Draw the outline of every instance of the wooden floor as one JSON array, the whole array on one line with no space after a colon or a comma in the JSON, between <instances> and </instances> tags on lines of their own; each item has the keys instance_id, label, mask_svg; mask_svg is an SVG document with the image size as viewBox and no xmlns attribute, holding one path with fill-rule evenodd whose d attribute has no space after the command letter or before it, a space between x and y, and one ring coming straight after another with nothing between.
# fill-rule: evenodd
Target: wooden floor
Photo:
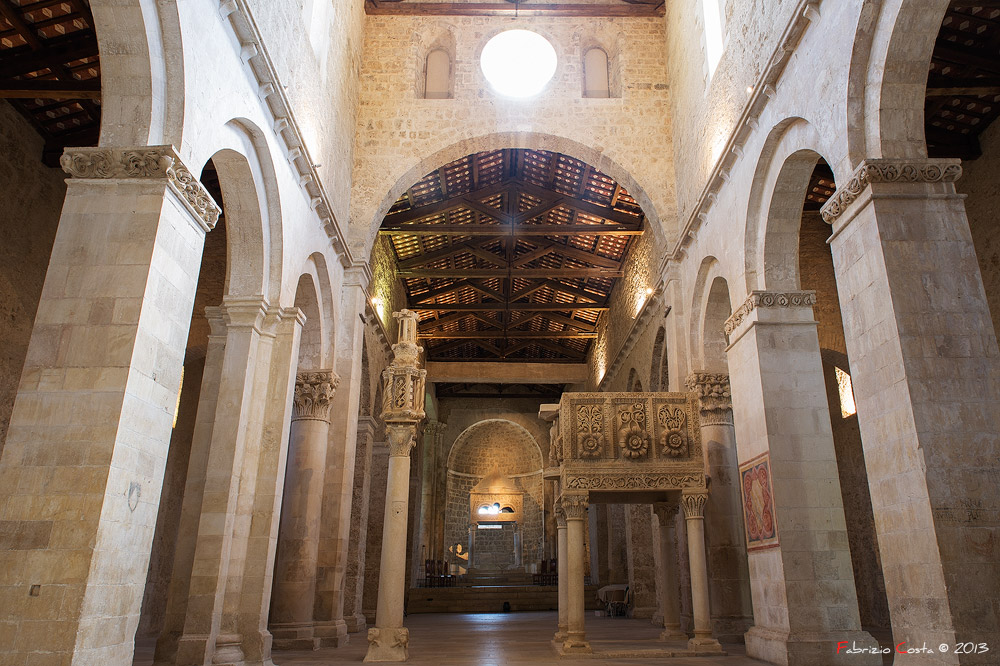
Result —
<instances>
[{"instance_id":1,"label":"wooden floor","mask_svg":"<svg viewBox=\"0 0 1000 666\"><path fill-rule=\"evenodd\" d=\"M556 612L523 612L502 614L424 614L407 616L405 624L410 630L410 660L406 663L423 666L515 666L558 663L562 666L640 665L699 666L757 666L763 663L743 656L743 645L723 646L730 654L725 657L662 657L663 650L684 650L684 643L669 644L657 641L659 630L646 620L598 617L589 612L586 624L588 635L596 654L589 658L559 657L551 643L557 616ZM275 652L273 659L276 666L324 666L361 663L367 648L365 633L350 634L350 645L335 649L326 649L313 652ZM152 649L148 645L137 648L135 666L149 666L152 662ZM619 658L612 655L638 650L657 650L661 656L642 658Z\"/></svg>"}]
</instances>

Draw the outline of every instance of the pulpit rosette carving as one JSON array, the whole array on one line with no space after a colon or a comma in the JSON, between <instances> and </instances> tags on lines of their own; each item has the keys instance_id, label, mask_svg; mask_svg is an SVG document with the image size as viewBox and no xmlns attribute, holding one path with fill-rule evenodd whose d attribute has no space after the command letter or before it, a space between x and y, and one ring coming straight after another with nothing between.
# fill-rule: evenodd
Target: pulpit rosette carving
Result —
<instances>
[{"instance_id":1,"label":"pulpit rosette carving","mask_svg":"<svg viewBox=\"0 0 1000 666\"><path fill-rule=\"evenodd\" d=\"M636 459L645 457L649 448L650 436L646 429L646 419L645 406L643 402L635 402L629 405L618 407L618 418L620 426L618 432L619 445L625 458Z\"/></svg>"},{"instance_id":2,"label":"pulpit rosette carving","mask_svg":"<svg viewBox=\"0 0 1000 666\"><path fill-rule=\"evenodd\" d=\"M580 456L584 458L597 458L602 455L604 446L603 417L603 405L579 405L577 409L578 423L578 439Z\"/></svg>"},{"instance_id":3,"label":"pulpit rosette carving","mask_svg":"<svg viewBox=\"0 0 1000 666\"><path fill-rule=\"evenodd\" d=\"M392 346L394 358L383 372L383 400L381 416L386 425L386 430L391 455L407 455L415 442L417 424L425 418L424 406L426 371L419 367L421 348L416 343L418 317L415 312L405 309L392 314L399 322L399 342Z\"/></svg>"},{"instance_id":4,"label":"pulpit rosette carving","mask_svg":"<svg viewBox=\"0 0 1000 666\"><path fill-rule=\"evenodd\" d=\"M341 379L331 370L309 370L297 372L293 398L293 418L297 420L310 419L329 421L332 399Z\"/></svg>"},{"instance_id":5,"label":"pulpit rosette carving","mask_svg":"<svg viewBox=\"0 0 1000 666\"><path fill-rule=\"evenodd\" d=\"M660 441L662 454L672 457L682 457L688 455L688 438L685 430L686 422L686 416L684 411L681 407L668 405L661 405L657 412L657 418L662 430Z\"/></svg>"}]
</instances>

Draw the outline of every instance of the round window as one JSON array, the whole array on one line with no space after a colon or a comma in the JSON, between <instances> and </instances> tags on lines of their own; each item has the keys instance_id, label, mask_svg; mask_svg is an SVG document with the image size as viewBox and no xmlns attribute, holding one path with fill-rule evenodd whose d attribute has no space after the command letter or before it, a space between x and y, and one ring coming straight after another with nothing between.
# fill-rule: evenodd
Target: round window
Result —
<instances>
[{"instance_id":1,"label":"round window","mask_svg":"<svg viewBox=\"0 0 1000 666\"><path fill-rule=\"evenodd\" d=\"M512 97L528 97L538 94L554 75L557 62L556 52L551 43L539 34L527 30L517 29L503 32L490 39L483 49L481 56L481 68L487 80L498 93Z\"/></svg>"}]
</instances>

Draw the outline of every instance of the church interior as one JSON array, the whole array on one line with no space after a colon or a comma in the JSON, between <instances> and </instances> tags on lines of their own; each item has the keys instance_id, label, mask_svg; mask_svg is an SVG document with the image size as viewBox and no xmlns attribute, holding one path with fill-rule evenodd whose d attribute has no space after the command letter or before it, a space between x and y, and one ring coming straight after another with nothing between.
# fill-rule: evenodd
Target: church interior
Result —
<instances>
[{"instance_id":1,"label":"church interior","mask_svg":"<svg viewBox=\"0 0 1000 666\"><path fill-rule=\"evenodd\" d=\"M1000 664L1000 121L1000 1L979 0L0 0L0 556L0 666L279 666L411 661L416 664L936 665Z\"/></svg>"}]
</instances>

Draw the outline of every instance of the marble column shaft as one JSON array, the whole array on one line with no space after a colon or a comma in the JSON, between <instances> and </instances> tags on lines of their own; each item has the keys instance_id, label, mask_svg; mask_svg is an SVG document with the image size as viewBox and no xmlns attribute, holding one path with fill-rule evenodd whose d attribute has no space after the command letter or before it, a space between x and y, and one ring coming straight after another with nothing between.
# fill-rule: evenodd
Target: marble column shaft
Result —
<instances>
[{"instance_id":1,"label":"marble column shaft","mask_svg":"<svg viewBox=\"0 0 1000 666\"><path fill-rule=\"evenodd\" d=\"M568 592L568 556L567 523L565 514L558 502L554 511L557 525L557 574L558 608L558 619L557 630L553 639L560 645L567 636Z\"/></svg>"},{"instance_id":2,"label":"marble column shaft","mask_svg":"<svg viewBox=\"0 0 1000 666\"><path fill-rule=\"evenodd\" d=\"M349 552L345 582L345 599L344 616L348 631L352 633L364 630L367 623L363 608L364 583L366 566L370 500L372 484L372 463L375 420L370 417L361 417L359 421L356 458Z\"/></svg>"},{"instance_id":3,"label":"marble column shaft","mask_svg":"<svg viewBox=\"0 0 1000 666\"><path fill-rule=\"evenodd\" d=\"M330 407L339 378L329 370L301 371L297 374L294 396L294 413L291 423L286 480L282 505L276 568L272 598L271 627L275 646L281 649L313 649L317 647L313 632L314 607L316 596L316 575L329 429Z\"/></svg>"},{"instance_id":4,"label":"marble column shaft","mask_svg":"<svg viewBox=\"0 0 1000 666\"><path fill-rule=\"evenodd\" d=\"M712 627L709 596L709 584L704 535L704 509L708 498L707 493L690 493L684 492L681 499L686 521L690 573L691 577L692 605L694 628L694 637L689 640L689 648L701 651L721 651L719 644L712 636Z\"/></svg>"},{"instance_id":5,"label":"marble column shaft","mask_svg":"<svg viewBox=\"0 0 1000 666\"><path fill-rule=\"evenodd\" d=\"M566 571L566 619L567 627L562 649L563 653L591 653L591 648L586 639L585 628L584 568L584 540L585 536L584 523L587 515L588 493L562 493L561 504L566 517L567 564Z\"/></svg>"},{"instance_id":6,"label":"marble column shaft","mask_svg":"<svg viewBox=\"0 0 1000 666\"><path fill-rule=\"evenodd\" d=\"M680 505L660 503L654 505L654 512L659 522L659 554L662 573L661 579L660 602L664 628L660 636L660 640L668 641L675 640L687 640L688 636L680 629L680 593L677 577L676 549L674 540L675 520Z\"/></svg>"}]
</instances>

